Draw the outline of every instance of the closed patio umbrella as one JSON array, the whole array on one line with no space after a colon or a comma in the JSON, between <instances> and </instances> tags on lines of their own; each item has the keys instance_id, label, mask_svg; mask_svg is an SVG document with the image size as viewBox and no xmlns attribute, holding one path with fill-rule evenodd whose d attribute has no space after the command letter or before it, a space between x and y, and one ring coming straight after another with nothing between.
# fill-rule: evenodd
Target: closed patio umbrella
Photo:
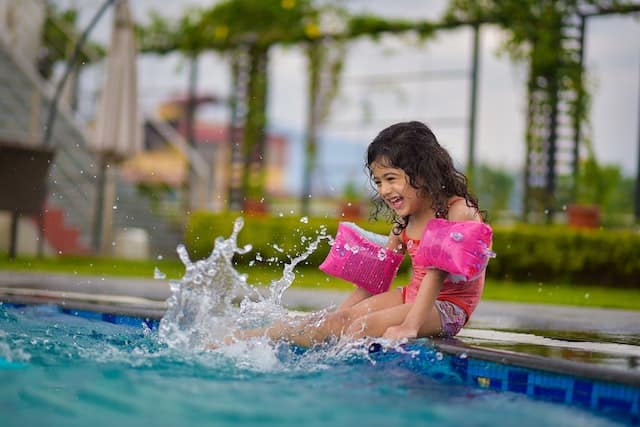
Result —
<instances>
[{"instance_id":1,"label":"closed patio umbrella","mask_svg":"<svg viewBox=\"0 0 640 427\"><path fill-rule=\"evenodd\" d=\"M116 0L114 14L113 26L109 48L106 58L106 73L96 117L95 132L92 143L99 159L98 193L94 220L93 245L95 250L109 251L113 216L113 202L115 194L115 167L120 161L137 153L142 150L142 127L138 112L137 97L137 86L136 49L134 25L127 0Z\"/></svg>"}]
</instances>

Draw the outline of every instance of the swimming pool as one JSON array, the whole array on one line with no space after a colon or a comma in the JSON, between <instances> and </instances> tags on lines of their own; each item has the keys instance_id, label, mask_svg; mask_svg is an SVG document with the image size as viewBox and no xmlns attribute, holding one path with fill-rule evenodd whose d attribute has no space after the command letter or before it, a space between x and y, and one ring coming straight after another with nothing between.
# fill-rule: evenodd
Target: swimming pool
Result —
<instances>
[{"instance_id":1,"label":"swimming pool","mask_svg":"<svg viewBox=\"0 0 640 427\"><path fill-rule=\"evenodd\" d=\"M232 255L249 251L250 247L238 248L235 240L243 224L238 220L229 239L218 238L210 258L191 263L183 246L178 251L186 270L182 280L172 283L166 310L139 310L135 315L124 304L109 312L85 307L106 307L107 296L88 295L85 302L65 292L55 299L52 292L23 294L14 290L8 295L13 303L0 303L0 426L124 426L152 425L157 426L206 425L323 426L328 425L407 426L439 424L469 426L602 426L639 424L640 376L637 371L613 369L464 345L456 340L420 340L386 350L373 342L345 342L304 350L281 343L275 344L259 339L209 351L202 350L203 345L233 329L281 319L288 314L280 299L295 278L294 266L305 259L326 236L320 233L303 254L289 259L281 278L273 282L264 296L233 268ZM253 299L245 297L238 305L233 301L241 291L255 294ZM27 303L49 299L57 304L16 304L18 298Z\"/></svg>"},{"instance_id":2,"label":"swimming pool","mask_svg":"<svg viewBox=\"0 0 640 427\"><path fill-rule=\"evenodd\" d=\"M236 425L296 426L337 425L399 426L441 424L451 425L532 426L586 426L637 425L640 387L630 384L614 383L507 365L475 358L472 354L442 351L456 345L442 342L435 348L431 342L422 340L392 351L369 352L367 345L337 346L304 351L284 345L273 347L261 342L245 344L214 352L179 351L164 344L158 337L157 321L133 317L71 310L51 305L24 306L5 304L0 306L0 420L1 426L56 425L108 426L151 425L165 426Z\"/></svg>"}]
</instances>

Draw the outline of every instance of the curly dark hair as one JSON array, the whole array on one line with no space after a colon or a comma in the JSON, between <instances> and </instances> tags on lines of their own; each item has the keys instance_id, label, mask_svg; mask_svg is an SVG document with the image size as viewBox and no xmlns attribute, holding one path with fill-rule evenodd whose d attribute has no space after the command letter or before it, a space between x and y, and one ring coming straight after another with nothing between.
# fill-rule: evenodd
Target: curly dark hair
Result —
<instances>
[{"instance_id":1,"label":"curly dark hair","mask_svg":"<svg viewBox=\"0 0 640 427\"><path fill-rule=\"evenodd\" d=\"M433 202L432 206L437 217L448 218L448 200L454 196L463 197L466 201L467 206L476 208L485 219L487 213L480 211L477 198L468 190L468 181L465 175L456 169L450 155L438 142L436 137L429 127L418 121L396 123L381 131L368 146L365 168L373 181L371 166L374 161L389 167L402 169L408 176L410 185L419 191L423 197L429 197ZM398 217L392 209L388 207L376 190L373 200L374 206L370 217L375 220L380 214L395 224L393 229L398 235L407 225L410 217Z\"/></svg>"}]
</instances>

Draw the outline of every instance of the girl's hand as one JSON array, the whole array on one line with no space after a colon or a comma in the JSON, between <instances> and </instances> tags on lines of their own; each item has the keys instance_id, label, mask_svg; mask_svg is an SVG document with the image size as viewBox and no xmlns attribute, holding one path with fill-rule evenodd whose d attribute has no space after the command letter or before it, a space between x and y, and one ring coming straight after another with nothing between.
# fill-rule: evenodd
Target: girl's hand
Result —
<instances>
[{"instance_id":1,"label":"girl's hand","mask_svg":"<svg viewBox=\"0 0 640 427\"><path fill-rule=\"evenodd\" d=\"M401 324L397 326L392 326L386 329L383 335L383 338L397 341L405 339L416 338L418 334L418 330Z\"/></svg>"}]
</instances>

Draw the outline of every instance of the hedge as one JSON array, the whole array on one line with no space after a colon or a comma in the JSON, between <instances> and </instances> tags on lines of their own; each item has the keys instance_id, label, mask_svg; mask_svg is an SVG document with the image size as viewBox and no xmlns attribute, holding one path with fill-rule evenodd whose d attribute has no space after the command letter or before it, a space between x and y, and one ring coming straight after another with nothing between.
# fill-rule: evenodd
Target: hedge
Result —
<instances>
[{"instance_id":1,"label":"hedge","mask_svg":"<svg viewBox=\"0 0 640 427\"><path fill-rule=\"evenodd\" d=\"M576 230L561 226L516 225L511 227L494 227L493 249L497 255L490 263L487 272L489 278L518 281L563 282L601 285L615 287L639 287L640 269L640 234L630 230ZM335 218L309 218L303 221L298 217L289 216L277 217L249 217L244 218L245 225L238 238L239 245L251 244L254 248L249 254L237 257L238 263L247 263L259 254L262 260L276 259L280 262L302 253L310 241L303 242L302 237L314 238L323 227L327 235L335 236L339 220ZM185 241L192 258L197 259L207 257L212 250L215 237L229 237L238 213L220 213L198 212L191 215L187 226ZM328 254L329 245L324 240L305 263L317 267ZM387 235L391 225L381 221L373 222L362 220L357 224L371 231ZM407 269L409 264L406 260L402 268Z\"/></svg>"}]
</instances>

